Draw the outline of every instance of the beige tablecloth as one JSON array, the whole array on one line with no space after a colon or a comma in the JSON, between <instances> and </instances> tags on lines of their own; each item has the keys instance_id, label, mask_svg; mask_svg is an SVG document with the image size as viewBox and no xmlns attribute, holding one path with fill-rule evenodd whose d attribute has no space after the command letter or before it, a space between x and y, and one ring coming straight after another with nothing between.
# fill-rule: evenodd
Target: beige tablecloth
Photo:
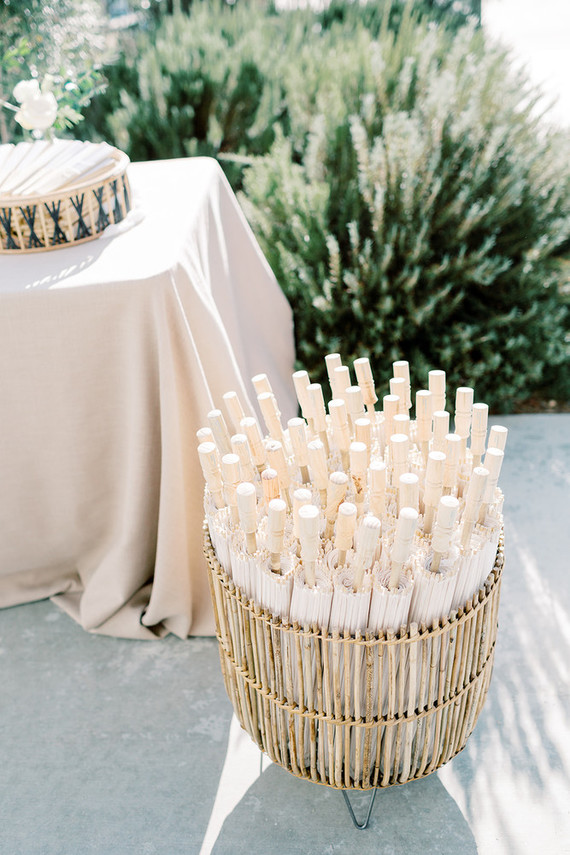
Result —
<instances>
[{"instance_id":1,"label":"beige tablecloth","mask_svg":"<svg viewBox=\"0 0 570 855\"><path fill-rule=\"evenodd\" d=\"M234 388L250 411L255 395L249 379L258 372L268 373L286 419L294 414L292 314L217 163L204 157L130 165L129 171L135 202L144 211L144 220L123 234L67 249L15 257L0 254L0 605L5 607L51 596L88 631L142 639L172 632L181 637L214 632L201 542L203 480L196 452L195 433L213 406L220 406L223 393Z\"/></svg>"}]
</instances>

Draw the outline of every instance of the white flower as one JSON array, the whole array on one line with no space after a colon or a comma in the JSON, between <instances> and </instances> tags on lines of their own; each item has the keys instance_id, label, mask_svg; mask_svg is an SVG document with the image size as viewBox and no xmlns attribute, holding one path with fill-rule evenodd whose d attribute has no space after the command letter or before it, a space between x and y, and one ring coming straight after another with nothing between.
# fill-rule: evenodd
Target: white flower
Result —
<instances>
[{"instance_id":1,"label":"white flower","mask_svg":"<svg viewBox=\"0 0 570 855\"><path fill-rule=\"evenodd\" d=\"M25 102L40 95L40 87L37 79L32 79L28 80L22 80L14 87L13 94L14 98L20 103Z\"/></svg>"},{"instance_id":2,"label":"white flower","mask_svg":"<svg viewBox=\"0 0 570 855\"><path fill-rule=\"evenodd\" d=\"M23 100L22 105L16 114L15 119L24 129L42 131L46 130L53 125L57 117L58 107L56 97L50 92L41 95L38 88L38 93L34 97L30 97ZM21 81L27 83L34 81Z\"/></svg>"}]
</instances>

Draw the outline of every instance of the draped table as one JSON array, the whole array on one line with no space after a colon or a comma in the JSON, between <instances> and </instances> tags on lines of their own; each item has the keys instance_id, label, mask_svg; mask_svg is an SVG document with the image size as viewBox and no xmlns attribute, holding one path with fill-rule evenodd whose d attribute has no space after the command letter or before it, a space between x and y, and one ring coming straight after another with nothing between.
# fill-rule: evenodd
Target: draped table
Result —
<instances>
[{"instance_id":1,"label":"draped table","mask_svg":"<svg viewBox=\"0 0 570 855\"><path fill-rule=\"evenodd\" d=\"M292 314L217 162L205 157L131 164L129 171L135 205L143 219L126 232L73 247L14 257L0 254L0 608L51 597L88 631L123 637L152 638L171 632L181 637L214 632L202 543L202 479L194 435L225 391L236 390L246 408L254 413L255 394L249 378L262 371L268 374L286 419L296 414L291 376L294 360Z\"/></svg>"}]
</instances>

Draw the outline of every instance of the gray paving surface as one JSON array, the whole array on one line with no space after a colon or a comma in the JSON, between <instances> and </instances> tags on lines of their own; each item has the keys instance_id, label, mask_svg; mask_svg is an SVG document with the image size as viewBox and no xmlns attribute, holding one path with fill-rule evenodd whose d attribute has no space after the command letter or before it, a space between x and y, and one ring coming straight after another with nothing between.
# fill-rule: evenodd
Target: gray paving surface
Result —
<instances>
[{"instance_id":1,"label":"gray paving surface","mask_svg":"<svg viewBox=\"0 0 570 855\"><path fill-rule=\"evenodd\" d=\"M207 638L137 642L88 635L48 601L0 611L0 855L236 855L280 852L284 855L451 853L557 855L570 852L570 569L569 565L570 475L570 415L531 415L495 419L509 427L508 451L500 481L506 495L506 558L495 669L487 703L464 752L430 778L378 793L368 831L353 830L340 794L296 779L271 764L259 776L259 753L245 736L230 753L221 785L230 732L231 708L223 689L215 640Z\"/></svg>"}]
</instances>

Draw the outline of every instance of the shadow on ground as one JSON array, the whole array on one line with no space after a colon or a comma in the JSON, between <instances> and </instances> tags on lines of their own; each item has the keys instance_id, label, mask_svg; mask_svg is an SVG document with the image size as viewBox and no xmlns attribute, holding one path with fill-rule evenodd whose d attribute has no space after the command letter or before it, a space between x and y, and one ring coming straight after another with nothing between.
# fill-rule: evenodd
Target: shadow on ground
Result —
<instances>
[{"instance_id":1,"label":"shadow on ground","mask_svg":"<svg viewBox=\"0 0 570 855\"><path fill-rule=\"evenodd\" d=\"M273 764L260 776L225 822L213 851L213 855L235 855L240 852L251 852L257 855L268 855L279 849L282 855L343 855L356 851L361 855L400 855L413 852L426 855L472 855L477 852L474 838L456 803L435 774L423 780L379 791L373 809L368 830L358 830L354 828L340 792L297 779ZM366 793L351 793L350 798L358 820L365 816L370 795Z\"/></svg>"}]
</instances>

